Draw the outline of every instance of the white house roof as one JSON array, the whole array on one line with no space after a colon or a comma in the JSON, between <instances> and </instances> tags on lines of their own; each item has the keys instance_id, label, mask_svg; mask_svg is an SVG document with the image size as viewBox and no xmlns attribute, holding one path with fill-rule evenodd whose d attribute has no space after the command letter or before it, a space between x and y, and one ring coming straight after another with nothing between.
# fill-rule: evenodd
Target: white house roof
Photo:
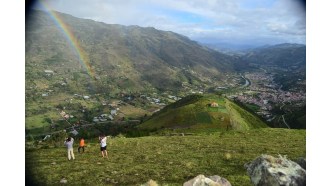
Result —
<instances>
[{"instance_id":1,"label":"white house roof","mask_svg":"<svg viewBox=\"0 0 330 186\"><path fill-rule=\"evenodd\" d=\"M55 73L51 70L46 70L43 72L48 73Z\"/></svg>"}]
</instances>

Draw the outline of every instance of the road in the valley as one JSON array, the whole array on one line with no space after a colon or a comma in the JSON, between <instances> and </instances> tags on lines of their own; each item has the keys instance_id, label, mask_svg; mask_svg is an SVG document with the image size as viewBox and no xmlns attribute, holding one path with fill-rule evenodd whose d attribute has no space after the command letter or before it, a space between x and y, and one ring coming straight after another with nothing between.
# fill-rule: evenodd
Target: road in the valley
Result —
<instances>
[{"instance_id":1,"label":"road in the valley","mask_svg":"<svg viewBox=\"0 0 330 186\"><path fill-rule=\"evenodd\" d=\"M246 78L242 75L241 76L244 80L245 78L245 84L241 87L245 88L243 87L247 87L251 85L251 81Z\"/></svg>"},{"instance_id":2,"label":"road in the valley","mask_svg":"<svg viewBox=\"0 0 330 186\"><path fill-rule=\"evenodd\" d=\"M290 129L290 127L286 122L283 114L282 117L282 118L285 125Z\"/></svg>"}]
</instances>

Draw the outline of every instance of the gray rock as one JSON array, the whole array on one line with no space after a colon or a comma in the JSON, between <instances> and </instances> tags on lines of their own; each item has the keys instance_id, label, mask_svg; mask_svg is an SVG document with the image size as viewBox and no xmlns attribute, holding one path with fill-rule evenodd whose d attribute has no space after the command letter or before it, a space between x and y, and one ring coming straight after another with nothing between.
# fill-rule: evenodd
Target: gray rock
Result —
<instances>
[{"instance_id":1,"label":"gray rock","mask_svg":"<svg viewBox=\"0 0 330 186\"><path fill-rule=\"evenodd\" d=\"M296 160L294 161L302 167L302 168L306 170L306 159L302 157L301 157Z\"/></svg>"},{"instance_id":2,"label":"gray rock","mask_svg":"<svg viewBox=\"0 0 330 186\"><path fill-rule=\"evenodd\" d=\"M226 178L221 178L220 176L216 175L209 177L211 178L206 177L203 175L199 175L194 178L184 183L183 186L231 186L230 182L225 179Z\"/></svg>"},{"instance_id":3,"label":"gray rock","mask_svg":"<svg viewBox=\"0 0 330 186\"><path fill-rule=\"evenodd\" d=\"M215 182L219 183L223 186L231 186L231 183L226 179L217 175L212 176L208 177Z\"/></svg>"},{"instance_id":4,"label":"gray rock","mask_svg":"<svg viewBox=\"0 0 330 186\"><path fill-rule=\"evenodd\" d=\"M253 161L251 163L245 164L245 168L246 168L249 175L252 183L256 186L301 186L306 185L306 173L304 169L300 165L281 156L278 158L268 155L262 155Z\"/></svg>"},{"instance_id":5,"label":"gray rock","mask_svg":"<svg viewBox=\"0 0 330 186\"><path fill-rule=\"evenodd\" d=\"M112 184L111 183L113 184L116 183L115 180L114 180L110 178L106 178L105 182L108 184Z\"/></svg>"}]
</instances>

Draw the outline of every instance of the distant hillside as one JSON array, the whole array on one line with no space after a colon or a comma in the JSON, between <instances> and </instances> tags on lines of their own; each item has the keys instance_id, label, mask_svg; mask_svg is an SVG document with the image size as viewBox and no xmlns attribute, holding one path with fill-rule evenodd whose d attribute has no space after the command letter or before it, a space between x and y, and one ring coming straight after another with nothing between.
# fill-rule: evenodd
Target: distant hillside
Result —
<instances>
[{"instance_id":1,"label":"distant hillside","mask_svg":"<svg viewBox=\"0 0 330 186\"><path fill-rule=\"evenodd\" d=\"M239 56L244 55L246 50L248 50L252 48L256 48L258 46L246 44L234 44L219 42L216 43L201 43L205 46L220 52L223 53L234 56Z\"/></svg>"},{"instance_id":2,"label":"distant hillside","mask_svg":"<svg viewBox=\"0 0 330 186\"><path fill-rule=\"evenodd\" d=\"M277 83L282 85L282 90L297 89L304 90L306 89L304 84L300 82L306 80L306 46L301 44L291 44L285 43L282 44L251 49L243 56L240 58L244 61L250 65L248 66L252 66L260 68L270 73L275 73L274 80Z\"/></svg>"},{"instance_id":3,"label":"distant hillside","mask_svg":"<svg viewBox=\"0 0 330 186\"><path fill-rule=\"evenodd\" d=\"M243 130L255 128L263 128L268 126L265 123L255 116L229 100L225 98L214 95L200 96L202 95L191 95L167 106L155 114L148 120L140 125L139 127L143 129L186 129L199 130L208 129L239 130Z\"/></svg>"},{"instance_id":4,"label":"distant hillside","mask_svg":"<svg viewBox=\"0 0 330 186\"><path fill-rule=\"evenodd\" d=\"M281 67L288 67L305 68L306 64L306 46L301 44L293 44L286 43L277 45L269 46L268 46L252 49L242 58L248 62L266 65L277 65Z\"/></svg>"},{"instance_id":5,"label":"distant hillside","mask_svg":"<svg viewBox=\"0 0 330 186\"><path fill-rule=\"evenodd\" d=\"M76 53L72 48L69 41L58 26L47 14L41 11L32 11L29 17L30 20L26 26L26 77L27 87L43 84L48 84L47 87L53 86L56 81L61 81L61 77L70 83L70 89L75 90L79 88L81 91L90 92L92 91L101 93L107 90L110 91L127 90L132 91L149 90L155 88L159 90L178 90L182 89L182 83L186 83L194 86L207 86L221 80L226 72L233 72L238 61L232 57L206 48L184 36L168 31L162 31L149 27L145 28L137 26L132 26L112 25L85 19L81 19L65 14L57 12L55 13L67 26L71 31L88 58L87 62L92 70L95 74L95 82L90 80L84 67L78 60ZM51 78L45 76L44 70L51 70L55 72L55 76Z\"/></svg>"}]
</instances>

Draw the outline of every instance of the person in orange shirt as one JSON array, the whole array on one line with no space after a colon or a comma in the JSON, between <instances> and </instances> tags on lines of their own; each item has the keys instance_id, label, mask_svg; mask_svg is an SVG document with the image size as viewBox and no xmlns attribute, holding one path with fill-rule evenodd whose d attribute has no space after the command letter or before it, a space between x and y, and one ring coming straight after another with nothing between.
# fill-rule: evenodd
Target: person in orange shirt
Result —
<instances>
[{"instance_id":1,"label":"person in orange shirt","mask_svg":"<svg viewBox=\"0 0 330 186\"><path fill-rule=\"evenodd\" d=\"M84 144L84 139L82 138L80 138L80 141L78 149L78 153L80 153L80 152L81 147L84 153L85 142Z\"/></svg>"}]
</instances>

